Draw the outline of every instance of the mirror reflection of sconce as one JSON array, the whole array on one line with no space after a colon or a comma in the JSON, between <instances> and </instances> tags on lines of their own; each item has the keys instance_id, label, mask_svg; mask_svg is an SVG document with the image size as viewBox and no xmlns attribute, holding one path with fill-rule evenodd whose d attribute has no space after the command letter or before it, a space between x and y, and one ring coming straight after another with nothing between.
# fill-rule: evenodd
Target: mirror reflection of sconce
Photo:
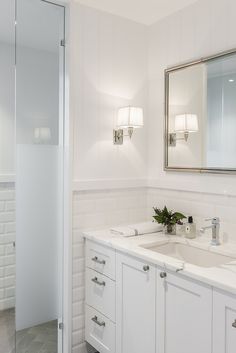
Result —
<instances>
[{"instance_id":1,"label":"mirror reflection of sconce","mask_svg":"<svg viewBox=\"0 0 236 353\"><path fill-rule=\"evenodd\" d=\"M47 127L41 127L39 128L35 128L34 131L34 143L39 144L46 144L50 142L51 138L51 129Z\"/></svg>"},{"instance_id":2,"label":"mirror reflection of sconce","mask_svg":"<svg viewBox=\"0 0 236 353\"><path fill-rule=\"evenodd\" d=\"M193 114L183 114L175 116L174 133L170 133L169 136L169 145L173 147L175 147L178 140L183 140L187 142L188 141L189 133L197 132L199 130L198 125L198 120L197 115ZM177 137L177 133L178 135L179 133L185 135L182 137Z\"/></svg>"},{"instance_id":3,"label":"mirror reflection of sconce","mask_svg":"<svg viewBox=\"0 0 236 353\"><path fill-rule=\"evenodd\" d=\"M139 128L143 127L143 109L138 107L134 107L128 106L129 107L124 107L119 109L118 111L117 126L118 130L113 130L113 144L118 145L122 145L123 143L123 138L124 136L128 136L131 138L133 134L135 128ZM127 129L128 133L129 134L124 135L124 129Z\"/></svg>"}]
</instances>

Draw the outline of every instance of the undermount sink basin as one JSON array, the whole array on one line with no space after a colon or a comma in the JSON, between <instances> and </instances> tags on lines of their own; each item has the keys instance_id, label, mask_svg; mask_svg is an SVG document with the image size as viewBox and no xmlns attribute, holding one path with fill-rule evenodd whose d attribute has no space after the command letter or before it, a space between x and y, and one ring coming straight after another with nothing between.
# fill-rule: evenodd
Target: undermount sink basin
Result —
<instances>
[{"instance_id":1,"label":"undermount sink basin","mask_svg":"<svg viewBox=\"0 0 236 353\"><path fill-rule=\"evenodd\" d=\"M151 245L142 245L143 248L177 259L187 263L202 267L208 268L217 266L229 263L235 259L231 257L212 252L202 249L186 244L181 243L176 241L171 241L159 244Z\"/></svg>"}]
</instances>

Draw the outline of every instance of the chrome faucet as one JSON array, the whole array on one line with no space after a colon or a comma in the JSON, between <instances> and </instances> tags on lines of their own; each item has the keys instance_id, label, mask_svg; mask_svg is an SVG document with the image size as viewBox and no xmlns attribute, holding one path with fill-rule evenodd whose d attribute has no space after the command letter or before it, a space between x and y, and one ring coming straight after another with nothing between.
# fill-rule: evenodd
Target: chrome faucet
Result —
<instances>
[{"instance_id":1,"label":"chrome faucet","mask_svg":"<svg viewBox=\"0 0 236 353\"><path fill-rule=\"evenodd\" d=\"M200 230L201 233L205 233L205 230L208 229L212 229L212 236L211 245L216 246L220 245L219 235L220 225L220 221L219 217L213 217L215 218L206 219L206 221L212 221L212 224L210 226L202 227Z\"/></svg>"}]
</instances>

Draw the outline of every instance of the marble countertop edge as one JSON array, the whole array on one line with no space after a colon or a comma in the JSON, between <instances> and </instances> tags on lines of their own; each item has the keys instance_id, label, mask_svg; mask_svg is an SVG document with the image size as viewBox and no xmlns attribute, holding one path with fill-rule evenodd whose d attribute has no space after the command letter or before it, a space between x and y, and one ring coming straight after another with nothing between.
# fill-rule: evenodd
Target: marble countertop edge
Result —
<instances>
[{"instance_id":1,"label":"marble countertop edge","mask_svg":"<svg viewBox=\"0 0 236 353\"><path fill-rule=\"evenodd\" d=\"M123 237L112 234L108 228L104 230L83 232L84 238L117 251L137 258L171 272L176 274L185 276L211 287L236 295L236 244L231 244L229 243L216 247L211 246L208 238L198 238L191 241L182 237L174 236L168 237L162 233L155 233L132 237ZM231 257L233 258L233 262L228 264L214 267L202 267L194 265L188 263L154 251L142 247L139 245L150 245L161 242L166 242L170 240L179 241L185 244L189 243L201 249Z\"/></svg>"}]
</instances>

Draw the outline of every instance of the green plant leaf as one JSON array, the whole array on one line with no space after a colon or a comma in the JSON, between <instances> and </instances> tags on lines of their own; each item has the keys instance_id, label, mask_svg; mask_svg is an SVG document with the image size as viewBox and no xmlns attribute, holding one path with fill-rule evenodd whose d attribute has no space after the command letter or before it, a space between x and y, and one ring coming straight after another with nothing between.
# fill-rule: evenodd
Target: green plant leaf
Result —
<instances>
[{"instance_id":1,"label":"green plant leaf","mask_svg":"<svg viewBox=\"0 0 236 353\"><path fill-rule=\"evenodd\" d=\"M153 217L155 221L166 226L170 225L174 225L179 221L184 218L186 218L183 214L179 212L175 212L168 210L166 206L162 209L162 210L156 207L153 207L155 214Z\"/></svg>"}]
</instances>

